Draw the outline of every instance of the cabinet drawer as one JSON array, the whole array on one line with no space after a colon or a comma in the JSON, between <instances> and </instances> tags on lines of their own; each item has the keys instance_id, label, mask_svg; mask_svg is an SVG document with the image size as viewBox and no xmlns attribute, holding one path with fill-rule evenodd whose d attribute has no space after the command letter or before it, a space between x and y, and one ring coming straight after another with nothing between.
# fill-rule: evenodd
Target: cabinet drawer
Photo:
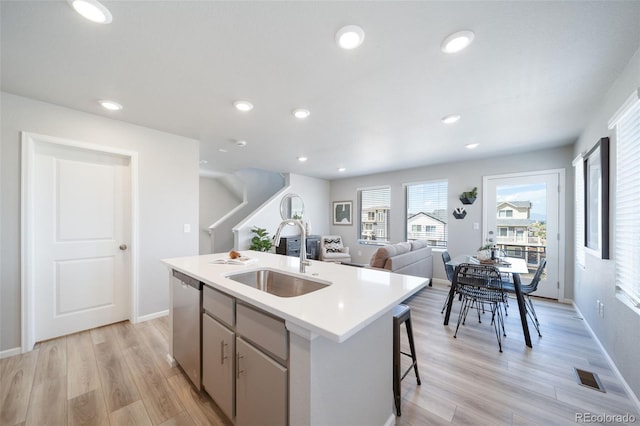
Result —
<instances>
[{"instance_id":1,"label":"cabinet drawer","mask_svg":"<svg viewBox=\"0 0 640 426\"><path fill-rule=\"evenodd\" d=\"M284 361L288 360L288 346L287 333L284 321L273 317L242 304L238 304L236 308L237 320L236 331L247 339Z\"/></svg>"},{"instance_id":2,"label":"cabinet drawer","mask_svg":"<svg viewBox=\"0 0 640 426\"><path fill-rule=\"evenodd\" d=\"M203 292L203 307L206 312L231 327L235 326L235 302L233 298L204 285Z\"/></svg>"}]
</instances>

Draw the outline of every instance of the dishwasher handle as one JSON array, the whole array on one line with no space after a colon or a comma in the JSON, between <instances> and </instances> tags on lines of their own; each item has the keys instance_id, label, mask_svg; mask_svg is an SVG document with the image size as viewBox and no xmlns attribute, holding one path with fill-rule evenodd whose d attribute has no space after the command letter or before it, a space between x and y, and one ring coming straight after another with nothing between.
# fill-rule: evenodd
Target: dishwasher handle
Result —
<instances>
[{"instance_id":1,"label":"dishwasher handle","mask_svg":"<svg viewBox=\"0 0 640 426\"><path fill-rule=\"evenodd\" d=\"M198 290L202 290L202 283L198 280L176 270L172 271L173 276L182 282Z\"/></svg>"}]
</instances>

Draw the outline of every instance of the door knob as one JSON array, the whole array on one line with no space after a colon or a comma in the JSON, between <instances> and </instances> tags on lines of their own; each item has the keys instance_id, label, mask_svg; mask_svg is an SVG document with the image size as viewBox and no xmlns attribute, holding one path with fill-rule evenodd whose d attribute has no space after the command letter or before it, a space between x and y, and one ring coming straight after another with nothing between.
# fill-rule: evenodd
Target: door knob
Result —
<instances>
[{"instance_id":1,"label":"door knob","mask_svg":"<svg viewBox=\"0 0 640 426\"><path fill-rule=\"evenodd\" d=\"M123 251L127 250L127 248L128 248L126 244L121 244L119 247L119 249Z\"/></svg>"}]
</instances>

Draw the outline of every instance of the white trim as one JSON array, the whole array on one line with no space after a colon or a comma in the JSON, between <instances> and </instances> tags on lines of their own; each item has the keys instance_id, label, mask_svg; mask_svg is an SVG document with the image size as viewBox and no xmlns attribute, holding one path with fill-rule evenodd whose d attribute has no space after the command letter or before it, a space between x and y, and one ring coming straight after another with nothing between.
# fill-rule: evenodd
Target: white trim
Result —
<instances>
[{"instance_id":1,"label":"white trim","mask_svg":"<svg viewBox=\"0 0 640 426\"><path fill-rule=\"evenodd\" d=\"M288 184L278 191L261 205L257 208L249 215L232 228L232 232L236 232L244 228L246 224L252 221L255 216L261 213L276 200L282 195L286 193L290 190L292 186Z\"/></svg>"},{"instance_id":2,"label":"white trim","mask_svg":"<svg viewBox=\"0 0 640 426\"><path fill-rule=\"evenodd\" d=\"M566 226L566 205L566 172L564 168L560 169L538 170L528 172L510 173L497 175L483 176L483 190L486 189L489 180L496 179L512 178L541 175L558 174L558 183L559 187L558 196L558 232L561 236L558 242L558 279L559 283L558 294L558 301L563 301L565 293L565 254L567 235ZM487 197L483 195L482 200L483 224L483 232L486 232L487 226L487 215L483 213L487 211Z\"/></svg>"},{"instance_id":3,"label":"white trim","mask_svg":"<svg viewBox=\"0 0 640 426\"><path fill-rule=\"evenodd\" d=\"M640 88L638 88L632 92L632 93L622 105L610 119L608 122L608 128L613 129L629 110L634 106L636 102L640 101Z\"/></svg>"},{"instance_id":4,"label":"white trim","mask_svg":"<svg viewBox=\"0 0 640 426\"><path fill-rule=\"evenodd\" d=\"M0 351L0 359L8 358L14 356L18 355L22 353L21 347L17 347L9 349L2 351Z\"/></svg>"},{"instance_id":5,"label":"white trim","mask_svg":"<svg viewBox=\"0 0 640 426\"><path fill-rule=\"evenodd\" d=\"M638 411L640 412L640 401L626 381L624 377L618 369L612 358L610 357L608 353L587 321L576 304L573 302L571 303L578 314L582 319L587 329L600 348L604 354L608 362L611 366L613 370L615 375L619 378L622 383L627 395L635 405Z\"/></svg>"},{"instance_id":6,"label":"white trim","mask_svg":"<svg viewBox=\"0 0 640 426\"><path fill-rule=\"evenodd\" d=\"M130 253L131 258L130 269L130 305L129 320L133 323L138 323L138 277L139 241L139 205L138 152L107 146L75 141L67 139L21 131L22 151L21 196L21 349L23 353L32 350L35 344L34 315L34 286L32 270L33 250L33 202L32 198L34 181L33 163L35 158L35 146L37 142L59 145L121 156L129 159L130 163L131 208L130 215Z\"/></svg>"},{"instance_id":7,"label":"white trim","mask_svg":"<svg viewBox=\"0 0 640 426\"><path fill-rule=\"evenodd\" d=\"M169 309L141 316L138 317L138 322L143 322L148 321L159 318L164 317L169 315Z\"/></svg>"},{"instance_id":8,"label":"white trim","mask_svg":"<svg viewBox=\"0 0 640 426\"><path fill-rule=\"evenodd\" d=\"M395 424L396 420L396 415L392 412L390 416L384 424L384 426L392 426Z\"/></svg>"}]
</instances>

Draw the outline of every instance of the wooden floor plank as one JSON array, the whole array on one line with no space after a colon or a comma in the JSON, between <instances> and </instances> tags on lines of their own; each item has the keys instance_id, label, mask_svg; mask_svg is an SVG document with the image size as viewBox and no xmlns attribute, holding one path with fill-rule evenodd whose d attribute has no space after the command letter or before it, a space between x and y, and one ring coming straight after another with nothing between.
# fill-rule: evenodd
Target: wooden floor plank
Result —
<instances>
[{"instance_id":1,"label":"wooden floor plank","mask_svg":"<svg viewBox=\"0 0 640 426\"><path fill-rule=\"evenodd\" d=\"M115 411L110 414L110 422L112 425L123 426L152 426L152 423L146 411L143 403L139 400L121 408Z\"/></svg>"},{"instance_id":2,"label":"wooden floor plank","mask_svg":"<svg viewBox=\"0 0 640 426\"><path fill-rule=\"evenodd\" d=\"M161 423L177 415L183 411L183 407L170 388L165 377L157 366L149 350L146 345L142 344L134 347L130 347L125 356L125 359L132 373L132 376L139 390L152 423L156 425Z\"/></svg>"},{"instance_id":3,"label":"wooden floor plank","mask_svg":"<svg viewBox=\"0 0 640 426\"><path fill-rule=\"evenodd\" d=\"M70 400L76 397L100 388L100 382L91 333L87 331L67 336L66 340L67 344L67 398Z\"/></svg>"},{"instance_id":4,"label":"wooden floor plank","mask_svg":"<svg viewBox=\"0 0 640 426\"><path fill-rule=\"evenodd\" d=\"M183 412L161 424L160 426L191 426L195 425L189 414L185 410Z\"/></svg>"},{"instance_id":5,"label":"wooden floor plank","mask_svg":"<svg viewBox=\"0 0 640 426\"><path fill-rule=\"evenodd\" d=\"M136 386L132 379L130 370L126 363L121 349L118 347L117 340L112 329L103 327L100 340L102 343L96 344L94 349L101 383L107 406L108 412L111 413L136 401L140 400L140 396Z\"/></svg>"},{"instance_id":6,"label":"wooden floor plank","mask_svg":"<svg viewBox=\"0 0 640 426\"><path fill-rule=\"evenodd\" d=\"M101 389L95 389L68 400L68 426L108 426L110 423Z\"/></svg>"},{"instance_id":7,"label":"wooden floor plank","mask_svg":"<svg viewBox=\"0 0 640 426\"><path fill-rule=\"evenodd\" d=\"M34 386L42 383L48 380L66 376L67 372L66 337L44 341L38 345L39 349L38 363L37 363L34 382Z\"/></svg>"},{"instance_id":8,"label":"wooden floor plank","mask_svg":"<svg viewBox=\"0 0 640 426\"><path fill-rule=\"evenodd\" d=\"M208 396L200 394L192 387L185 375L181 374L170 377L167 379L172 389L174 395L177 395L183 405L190 415L195 424L204 426L208 425L223 426L232 426L232 424L224 415L220 410L211 400Z\"/></svg>"},{"instance_id":9,"label":"wooden floor plank","mask_svg":"<svg viewBox=\"0 0 640 426\"><path fill-rule=\"evenodd\" d=\"M0 424L5 425L15 425L25 421L33 385L39 350L37 349L22 355L12 357L5 360L5 366L0 379Z\"/></svg>"},{"instance_id":10,"label":"wooden floor plank","mask_svg":"<svg viewBox=\"0 0 640 426\"><path fill-rule=\"evenodd\" d=\"M65 425L67 422L66 377L61 376L56 378L46 380L42 380L39 384L34 384L29 404L27 416L25 424L28 426L56 426Z\"/></svg>"}]
</instances>

